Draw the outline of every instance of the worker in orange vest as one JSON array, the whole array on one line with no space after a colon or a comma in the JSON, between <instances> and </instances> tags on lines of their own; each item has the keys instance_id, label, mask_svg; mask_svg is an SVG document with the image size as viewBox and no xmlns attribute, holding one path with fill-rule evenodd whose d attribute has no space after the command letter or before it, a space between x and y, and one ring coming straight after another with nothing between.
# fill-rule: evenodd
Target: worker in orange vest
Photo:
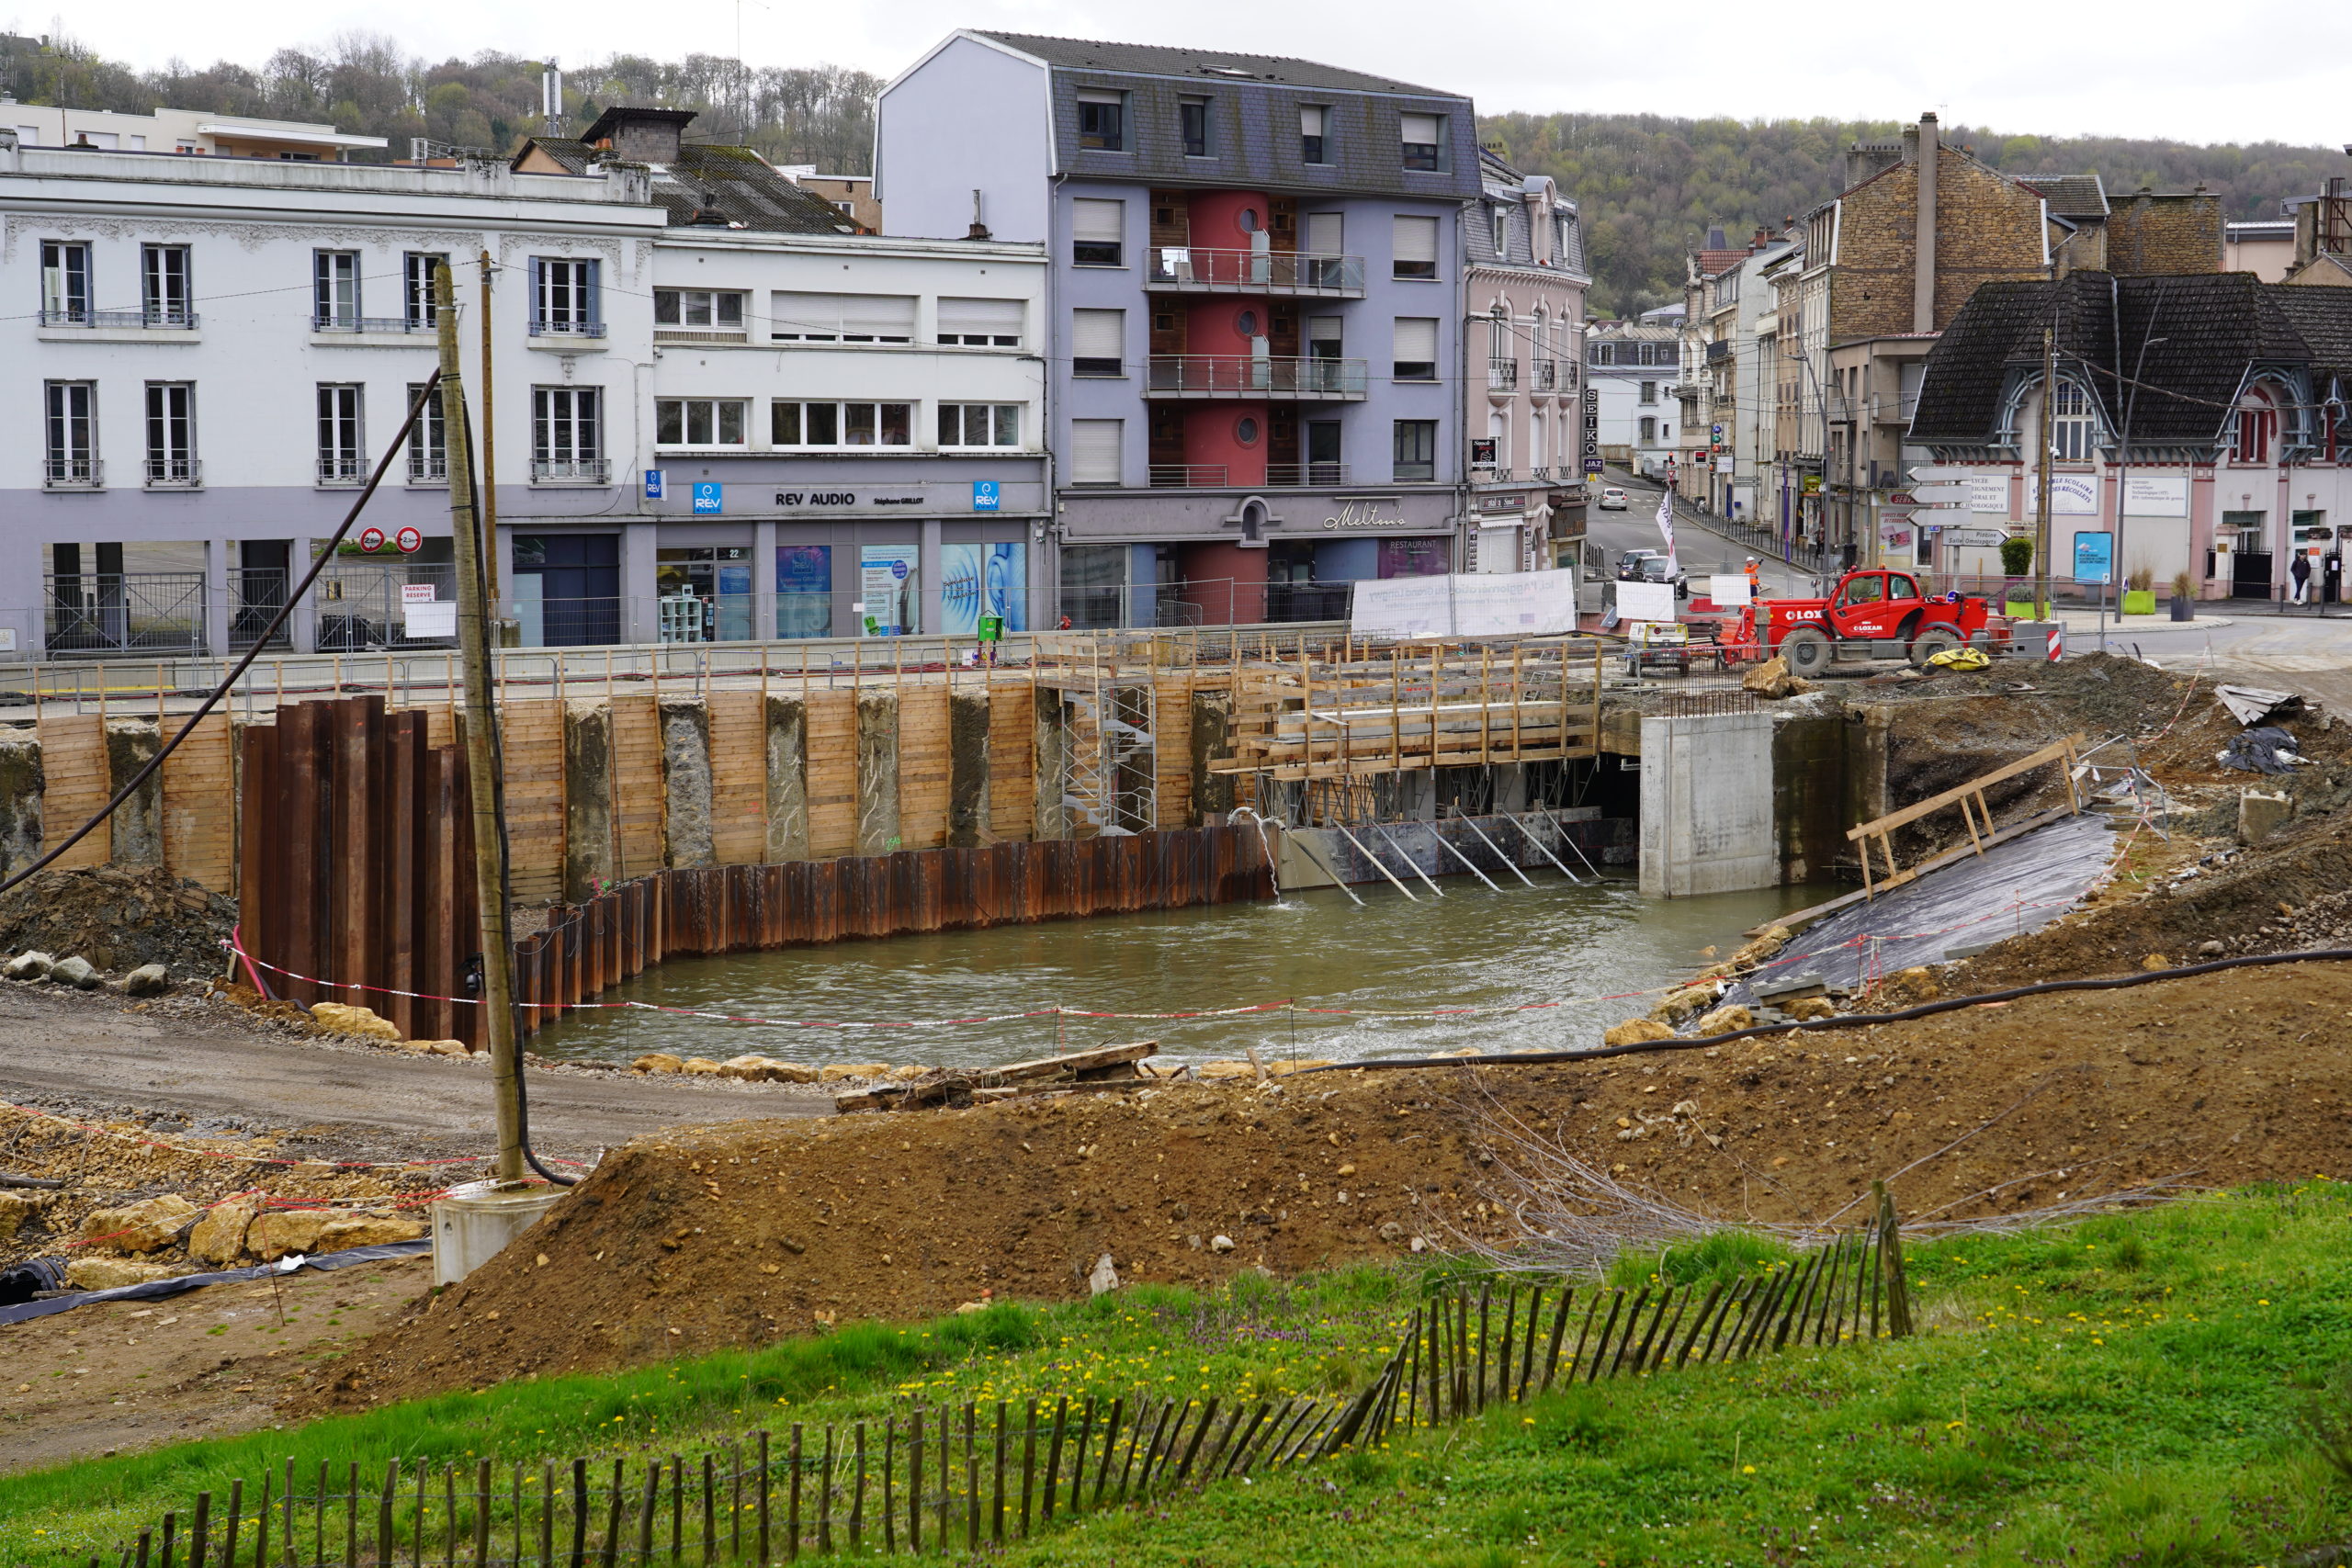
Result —
<instances>
[{"instance_id":1,"label":"worker in orange vest","mask_svg":"<svg viewBox=\"0 0 2352 1568\"><path fill-rule=\"evenodd\" d=\"M1750 589L1751 600L1760 597L1760 562L1758 558L1751 556L1747 560L1745 570Z\"/></svg>"}]
</instances>

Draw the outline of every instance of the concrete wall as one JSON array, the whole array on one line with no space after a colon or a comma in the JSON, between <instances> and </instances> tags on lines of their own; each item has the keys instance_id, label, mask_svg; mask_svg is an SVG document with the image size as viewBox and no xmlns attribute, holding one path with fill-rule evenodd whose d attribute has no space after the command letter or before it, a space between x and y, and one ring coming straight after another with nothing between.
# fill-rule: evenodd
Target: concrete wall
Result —
<instances>
[{"instance_id":1,"label":"concrete wall","mask_svg":"<svg viewBox=\"0 0 2352 1568\"><path fill-rule=\"evenodd\" d=\"M1687 897L1776 886L1781 878L1776 839L1772 717L1760 713L1676 717L1645 716L1642 722L1640 891L1653 897Z\"/></svg>"}]
</instances>

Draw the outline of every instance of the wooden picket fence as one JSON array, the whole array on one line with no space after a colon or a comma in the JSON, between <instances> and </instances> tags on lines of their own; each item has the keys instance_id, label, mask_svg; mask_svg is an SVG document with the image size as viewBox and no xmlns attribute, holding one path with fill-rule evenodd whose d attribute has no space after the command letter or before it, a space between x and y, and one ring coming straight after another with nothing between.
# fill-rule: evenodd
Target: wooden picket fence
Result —
<instances>
[{"instance_id":1,"label":"wooden picket fence","mask_svg":"<svg viewBox=\"0 0 2352 1568\"><path fill-rule=\"evenodd\" d=\"M802 1556L977 1554L1078 1516L1225 1478L1285 1471L1385 1443L1396 1429L1445 1425L1566 1385L1766 1356L1791 1347L1908 1336L1913 1327L1893 1205L1882 1191L1868 1223L1794 1266L1732 1287L1555 1288L1493 1280L1432 1292L1369 1384L1347 1398L1096 1397L914 1405L877 1419L760 1432L702 1453L518 1465L385 1465L379 1483L353 1461L337 1477L322 1461L314 1475L265 1474L257 1490L235 1480L222 1506L209 1491L124 1546L119 1568L647 1568L797 1562Z\"/></svg>"}]
</instances>

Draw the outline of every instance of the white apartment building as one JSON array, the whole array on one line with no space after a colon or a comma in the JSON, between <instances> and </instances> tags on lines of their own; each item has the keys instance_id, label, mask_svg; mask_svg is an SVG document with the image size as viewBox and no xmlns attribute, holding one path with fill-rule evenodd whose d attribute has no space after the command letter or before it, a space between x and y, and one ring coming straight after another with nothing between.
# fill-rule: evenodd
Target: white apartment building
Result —
<instances>
[{"instance_id":1,"label":"white apartment building","mask_svg":"<svg viewBox=\"0 0 2352 1568\"><path fill-rule=\"evenodd\" d=\"M386 149L387 139L343 133L331 124L272 120L160 107L149 116L27 104L0 94L0 131L13 132L20 146L249 157L303 162L343 161L353 152Z\"/></svg>"},{"instance_id":2,"label":"white apartment building","mask_svg":"<svg viewBox=\"0 0 2352 1568\"><path fill-rule=\"evenodd\" d=\"M0 426L20 434L0 446L0 652L144 656L247 647L352 505L437 360L431 266L446 257L456 272L464 367L482 410L481 328L487 303L495 389L475 452L496 514L500 596L529 642L582 643L854 632L870 621L873 631L942 628L964 579L1022 603L1045 513L1037 367L1028 343L1043 256L1036 247L885 242L840 231L836 210L765 169L717 167L729 149L700 149L671 166L622 157L582 158L577 170L475 160L447 168L26 147L0 129ZM444 433L430 409L403 443L364 518L374 552L350 541L287 630L292 649L367 649L447 639L410 635L409 598L453 592ZM864 592L877 571L897 594Z\"/></svg>"},{"instance_id":3,"label":"white apartment building","mask_svg":"<svg viewBox=\"0 0 2352 1568\"><path fill-rule=\"evenodd\" d=\"M1613 321L1590 325L1585 338L1588 387L1596 396L1600 452L1607 462L1645 477L1661 477L1679 443L1679 407L1673 392L1680 375L1679 308L1673 321L1662 323Z\"/></svg>"}]
</instances>

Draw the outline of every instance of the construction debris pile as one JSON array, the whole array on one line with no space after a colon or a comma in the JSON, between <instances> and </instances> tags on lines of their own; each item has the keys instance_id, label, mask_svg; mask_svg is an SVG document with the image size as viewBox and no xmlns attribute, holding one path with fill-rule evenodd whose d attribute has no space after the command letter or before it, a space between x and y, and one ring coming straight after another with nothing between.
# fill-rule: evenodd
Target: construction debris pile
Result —
<instances>
[{"instance_id":1,"label":"construction debris pile","mask_svg":"<svg viewBox=\"0 0 2352 1568\"><path fill-rule=\"evenodd\" d=\"M44 870L0 897L0 953L39 952L62 959L77 956L97 972L123 972L160 964L180 976L209 976L224 972L223 943L237 920L235 902L161 868L97 867Z\"/></svg>"}]
</instances>

